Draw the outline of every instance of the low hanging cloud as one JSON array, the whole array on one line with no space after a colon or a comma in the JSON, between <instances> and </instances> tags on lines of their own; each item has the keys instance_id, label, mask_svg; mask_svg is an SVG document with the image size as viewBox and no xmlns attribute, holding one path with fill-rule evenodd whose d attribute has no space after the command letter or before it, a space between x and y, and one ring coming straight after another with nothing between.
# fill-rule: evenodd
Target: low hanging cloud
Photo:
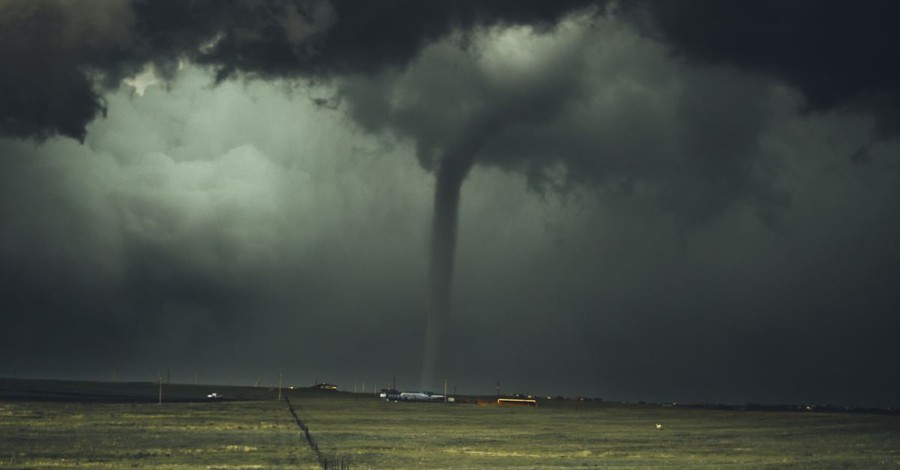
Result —
<instances>
[{"instance_id":1,"label":"low hanging cloud","mask_svg":"<svg viewBox=\"0 0 900 470\"><path fill-rule=\"evenodd\" d=\"M716 67L691 68L665 55L665 49L596 9L569 15L550 31L528 26L480 28L427 47L406 67L388 69L376 76L356 76L340 82L338 96L354 120L370 132L383 132L407 139L415 146L420 166L435 173L435 197L432 229L429 308L422 387L431 386L433 371L442 367L438 355L450 318L459 207L465 179L475 165L528 174L532 189L565 193L587 187L609 196L637 197L654 206L662 206L683 226L710 220L739 204L749 207L769 221L777 221L776 210L790 199L766 177L769 166L777 164L758 144L771 116L781 111L777 84L761 79L740 77Z\"/></svg>"},{"instance_id":2,"label":"low hanging cloud","mask_svg":"<svg viewBox=\"0 0 900 470\"><path fill-rule=\"evenodd\" d=\"M801 2L782 7L766 2L748 9L728 8L715 2L585 2L523 3L433 2L427 6L414 2L388 7L367 2L229 2L94 2L91 16L60 1L5 1L0 17L5 31L0 51L3 62L21 64L1 76L0 135L45 139L55 133L84 140L87 124L106 111L103 94L153 63L160 78L172 79L181 60L210 67L219 81L235 75L259 79L294 78L317 80L340 76L354 117L367 129L389 126L414 139L424 168L436 168L434 152L475 131L491 135L483 144L492 148L478 161L528 173L535 188L566 187L577 179L598 181L617 192L654 192L677 206L719 200L684 217L699 220L727 206L730 198L750 198L762 206L783 204L787 199L756 176L770 169L757 166L753 138L766 120L765 79L740 76L730 90L702 89L705 75L748 69L796 87L811 110L856 109L875 116L879 135L891 135L895 126L891 115L897 94L893 62L865 52L867 45L888 40L891 32L880 23L891 13L869 5L845 22L834 2ZM658 148L612 129L629 119L638 120L651 141L667 143ZM683 129L652 128L654 121L641 113L642 107L681 120ZM665 56L670 50L692 62L723 65L705 73ZM608 19L610 11L639 26L659 43L645 40L617 20ZM385 104L377 93L408 86L403 102ZM706 188L694 188L684 172L714 172ZM621 52L597 51L601 41L631 41ZM657 156L655 163L626 156L632 153ZM615 120L597 112L601 107L618 110ZM683 28L685 18L698 18L699 27ZM573 25L573 18L596 22L593 26ZM652 62L662 74L652 76L645 67ZM708 156L685 161L672 154ZM842 43L835 43L835 30L844 31ZM657 179L650 184L636 184L635 173L645 181ZM606 80L603 91L592 80ZM837 55L826 58L812 48ZM722 196L707 199L710 190ZM650 59L644 49L655 50Z\"/></svg>"},{"instance_id":3,"label":"low hanging cloud","mask_svg":"<svg viewBox=\"0 0 900 470\"><path fill-rule=\"evenodd\" d=\"M460 48L457 36L424 49L418 58L404 69L387 71L375 77L361 76L340 81L339 94L353 119L372 132L388 132L412 141L422 168L433 170L462 143L475 142L462 157L480 165L528 175L530 186L539 192L570 192L581 186L592 187L611 197L627 195L666 207L687 224L705 220L739 203L769 216L790 199L768 177L779 161L760 147L760 139L773 117L790 111L794 105L779 83L764 78L740 76L726 67L692 67L668 55L665 47L642 36L621 22L592 12L567 18L550 33L529 27L481 29L471 35L468 48Z\"/></svg>"},{"instance_id":4,"label":"low hanging cloud","mask_svg":"<svg viewBox=\"0 0 900 470\"><path fill-rule=\"evenodd\" d=\"M95 362L116 351L125 357L146 347L144 339L176 332L208 334L237 321L266 289L262 276L247 276L266 272L278 257L277 248L285 243L279 232L277 212L281 210L280 173L259 150L249 146L236 148L212 161L179 162L164 154L144 155L139 163L122 167L109 153L96 154L83 147L59 142L39 151L8 144L2 145L4 175L15 175L41 191L27 191L14 181L4 180L4 196L17 202L0 207L0 219L16 222L0 232L0 254L7 323L3 342L28 349L52 345L93 354ZM44 354L33 351L35 360L41 360Z\"/></svg>"},{"instance_id":5,"label":"low hanging cloud","mask_svg":"<svg viewBox=\"0 0 900 470\"><path fill-rule=\"evenodd\" d=\"M893 20L900 14L900 5L894 2L868 2L852 5L840 0L804 0L785 2L770 0L735 5L714 0L637 0L622 3L623 10L650 35L671 48L676 54L693 62L728 65L740 70L772 77L783 81L801 91L808 111L821 113L836 110L861 113L875 118L879 137L895 137L900 130L900 65L892 54L886 53L885 46L897 43L900 37Z\"/></svg>"},{"instance_id":6,"label":"low hanging cloud","mask_svg":"<svg viewBox=\"0 0 900 470\"><path fill-rule=\"evenodd\" d=\"M376 313L396 309L378 296L415 282L423 269L406 255L417 237L397 237L394 231L417 234L414 214L425 212L426 182L404 185L405 198L388 189L411 176L387 165L391 157L368 158L380 148L359 134L345 131L345 118L317 108L302 95L286 101L282 85L257 82L247 85L230 82L211 88L205 72L187 66L169 91L151 86L141 98L124 89L106 98L117 118L93 122L85 144L53 137L40 144L0 139L0 220L0 273L7 327L0 333L3 352L10 360L4 374L20 373L77 374L96 366L106 371L119 366L121 377L164 363L179 366L181 378L191 363L224 381L226 364L237 369L272 353L261 342L290 352L303 342L329 341L314 325L330 330L335 319L359 310L357 303L335 304L335 298L352 289ZM291 123L291 133L271 126L273 121ZM411 174L420 177L425 173L412 165ZM419 298L412 294L404 303L413 303ZM378 253L363 249L378 245ZM408 263L417 268L398 270Z\"/></svg>"},{"instance_id":7,"label":"low hanging cloud","mask_svg":"<svg viewBox=\"0 0 900 470\"><path fill-rule=\"evenodd\" d=\"M259 79L298 78L317 80L350 73L371 73L390 66L404 66L425 45L456 29L466 30L478 25L527 23L551 26L565 13L590 2L575 0L556 2L428 2L404 1L386 5L369 1L283 0L271 2L252 0L182 2L175 0L121 2L114 0L94 0L76 5L55 0L10 0L0 5L0 62L11 65L0 78L0 136L43 139L57 134L84 141L87 124L105 112L103 94L116 89L124 79L140 73L147 64L153 64L159 76L171 80L183 60L211 68L218 82L238 74Z\"/></svg>"},{"instance_id":8,"label":"low hanging cloud","mask_svg":"<svg viewBox=\"0 0 900 470\"><path fill-rule=\"evenodd\" d=\"M90 7L73 3L41 0L33 1L14 0L0 3L0 60L4 70L0 77L0 136L42 139L58 134L81 140L85 138L85 126L97 116L105 114L104 100L97 89L109 85L115 86L128 68L121 64L121 53L134 42L133 13L128 3L109 1L93 1Z\"/></svg>"},{"instance_id":9,"label":"low hanging cloud","mask_svg":"<svg viewBox=\"0 0 900 470\"><path fill-rule=\"evenodd\" d=\"M550 2L405 1L388 4L358 0L237 1L133 1L93 0L78 5L52 0L9 0L0 5L0 62L11 65L0 78L0 135L43 139L58 134L83 140L87 123L104 113L103 94L152 63L163 78L171 79L182 60L210 67L219 81L237 75L266 79L291 77L317 80L352 74L374 74L391 67L403 68L426 47L456 32L466 33L483 27L529 25L549 31L564 17L578 11L615 12L677 54L693 62L729 65L784 81L802 92L810 111L853 110L875 116L880 136L896 134L899 71L896 61L880 52L879 45L897 43L897 30L889 24L899 8L889 1L855 6L848 15L844 1L759 2L736 6L710 0L663 1L633 0L616 2L577 0Z\"/></svg>"}]
</instances>

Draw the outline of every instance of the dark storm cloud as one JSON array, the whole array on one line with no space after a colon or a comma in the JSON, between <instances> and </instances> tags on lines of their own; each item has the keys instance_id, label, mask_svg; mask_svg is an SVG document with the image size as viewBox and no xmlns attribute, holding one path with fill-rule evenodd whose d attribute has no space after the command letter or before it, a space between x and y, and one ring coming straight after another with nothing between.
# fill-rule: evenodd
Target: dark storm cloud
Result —
<instances>
[{"instance_id":1,"label":"dark storm cloud","mask_svg":"<svg viewBox=\"0 0 900 470\"><path fill-rule=\"evenodd\" d=\"M562 15L586 3L574 1L558 2L405 2L386 5L363 1L341 1L330 3L315 1L266 3L261 2L135 2L133 36L117 50L84 50L77 45L60 53L68 63L48 58L35 61L38 68L25 74L46 73L62 64L81 80L72 82L83 99L60 101L58 96L33 93L31 100L47 106L59 106L73 110L73 116L23 114L28 106L10 107L3 131L7 135L44 137L58 133L83 140L88 120L104 109L83 67L105 75L106 85L114 87L123 76L121 70L135 70L135 66L151 61L164 77L172 77L173 64L181 58L213 68L219 82L237 73L254 78L292 77L330 77L336 75L376 73L388 67L403 67L425 45L455 31L467 32L478 26L527 24L551 29ZM501 108L488 110L459 136L458 151L438 157L442 160L435 209L432 285L446 287L433 289L443 305L448 306L459 189L481 145L504 120L528 120L558 106L550 94L543 102L509 103ZM39 11L28 11L28 5L13 4L13 13L44 24L43 15L55 16L58 29L66 20L58 4L42 3ZM58 46L61 38L46 38L40 34L24 37L9 49L13 55L38 44ZM27 80L23 77L5 88L16 97ZM62 98L74 94L63 89ZM84 107L85 96L92 106Z\"/></svg>"},{"instance_id":2,"label":"dark storm cloud","mask_svg":"<svg viewBox=\"0 0 900 470\"><path fill-rule=\"evenodd\" d=\"M0 288L5 326L0 332L4 366L66 376L106 377L111 362L155 370L161 363L200 367L251 376L280 367L336 381L400 379L413 388L421 358L422 308L430 301L455 308L443 343L450 352L438 366L466 392L489 393L498 377L506 390L696 401L836 401L895 405L896 378L876 365L897 362L891 341L896 335L897 222L896 145L889 140L872 140L871 113L888 136L895 91L889 54L854 50L894 34L861 26L887 3L847 7L847 42L839 44L810 17L837 26L836 4L775 3L620 2L618 9L587 2L269 2L235 1L52 2L0 1L0 60L18 65L0 71L0 135L41 141L0 140ZM150 64L166 83L139 96L119 84ZM425 240L433 197L435 242ZM817 48L819 43L835 48L833 63ZM429 299L426 260L432 255Z\"/></svg>"},{"instance_id":3,"label":"dark storm cloud","mask_svg":"<svg viewBox=\"0 0 900 470\"><path fill-rule=\"evenodd\" d=\"M473 165L493 166L528 175L531 188L540 192L567 192L587 185L611 197L630 196L663 206L686 224L700 223L738 204L754 207L763 217L773 220L773 213L789 199L768 177L778 163L759 144L773 117L789 109L775 81L743 76L719 67L692 67L667 56L664 46L644 38L614 19L585 14L570 17L550 33L527 28L482 29L472 36L469 49L460 49L453 37L423 50L418 59L401 71L390 70L375 77L356 77L341 81L340 94L354 119L370 131L387 131L412 139L422 168L439 171L446 159L453 159L462 180Z\"/></svg>"},{"instance_id":4,"label":"dark storm cloud","mask_svg":"<svg viewBox=\"0 0 900 470\"><path fill-rule=\"evenodd\" d=\"M729 64L743 70L774 76L794 86L803 93L809 110L819 112L843 109L867 112L876 117L880 134L894 136L900 131L900 59L888 49L900 41L900 31L896 26L900 5L889 1L850 2L838 0L818 0L731 2L708 0L691 0L673 1L638 0L622 3L645 20L653 34L689 60L718 64Z\"/></svg>"},{"instance_id":5,"label":"dark storm cloud","mask_svg":"<svg viewBox=\"0 0 900 470\"><path fill-rule=\"evenodd\" d=\"M633 210L591 233L611 232L633 217L648 231L661 230L665 235L619 242L629 253L622 259L608 250L597 254L590 236L576 247L558 247L548 259L567 253L566 261L547 261L557 275L515 287L516 279L480 275L488 262L468 259L472 244L464 247L456 282L463 285L447 342L449 350L477 349L486 357L498 351L536 358L562 347L560 342L534 340L541 335L522 325L535 324L552 331L552 311L567 311L581 325L566 332L579 345L556 355L558 362L572 361L571 375L578 375L577 356L585 368L608 361L607 372L625 383L654 382L653 389L682 393L673 384L682 376L701 382L721 369L734 368L730 378L715 386L723 395L742 396L742 388L762 389L742 381L740 374L778 382L786 394L815 396L813 383L827 373L828 366L816 362L816 354L838 337L832 326L852 304L852 289L842 286L835 302L815 300L829 295L816 279L829 286L842 278L797 273L795 280L749 276L744 261L725 266L713 258L741 247L693 245L699 224L715 226L748 212L777 233L799 227L788 219L803 211L793 197L817 197L793 186L791 154L779 140L800 104L786 79L775 73L747 74L732 64L708 60L692 61L670 54L670 46L642 36L618 20L577 13L560 23L551 34L527 28L483 28L468 37L468 48L458 48L459 39L450 37L429 46L406 68L340 81L340 94L354 119L367 129L410 138L422 166L437 173L439 199L444 165L465 170L452 172L456 192L472 164L528 175L530 186L545 194L579 192L579 187L599 191L606 201L649 202L652 208L621 202ZM864 303L870 319L893 331L897 326L878 315L894 298L878 287ZM790 252L759 250L756 254L774 264L778 256L809 266ZM453 193L444 230L455 238L457 193ZM537 364L554 363L545 357L533 363L504 361L522 377ZM796 367L810 372L804 385L785 384ZM666 233L672 228L653 219L672 217L690 232ZM855 357L828 355L834 367L849 369ZM633 271L627 281L608 274L624 266ZM486 220L459 217L463 231ZM685 366L661 359L676 349ZM759 296L752 289L762 284L779 295ZM724 277L735 285L721 286L704 269ZM802 169L815 164L816 154L805 154ZM722 351L721 361L707 360L710 350ZM803 334L804 328L824 334L825 340ZM531 274L548 268L538 264L522 270ZM778 317L789 319L790 327L779 329ZM695 338L696 349L683 341L684 334ZM870 383L886 384L890 379L868 377ZM828 264L827 272L839 271L840 263ZM472 337L488 341L482 345L469 344ZM786 238L822 236L804 232ZM516 243L519 233L510 233L507 243ZM476 372L450 364L460 374ZM728 239L739 243L743 235L732 233ZM625 353L620 370L613 364ZM682 276L689 280L672 286Z\"/></svg>"},{"instance_id":6,"label":"dark storm cloud","mask_svg":"<svg viewBox=\"0 0 900 470\"><path fill-rule=\"evenodd\" d=\"M44 0L30 1L11 0L0 3L0 64L4 65L0 77L0 136L44 138L58 134L84 140L86 124L105 111L103 99L96 90L91 70L97 67L105 70L108 65L118 62L121 50L126 49L131 41L130 12L126 3L110 1L92 1L90 11L78 4Z\"/></svg>"},{"instance_id":7,"label":"dark storm cloud","mask_svg":"<svg viewBox=\"0 0 900 470\"><path fill-rule=\"evenodd\" d=\"M472 0L423 2L408 0L396 2L375 2L360 0L340 0L336 1L266 2L249 1L219 2L138 2L136 9L140 24L148 31L155 42L165 42L165 33L206 31L205 39L215 38L210 46L194 54L197 61L217 67L220 78L239 71L266 76L329 75L376 72L387 66L403 66L416 55L423 45L442 37L454 29L467 30L479 25L504 24L534 24L550 27L565 13L593 2L582 0L568 0L556 2L508 1L481 2ZM196 37L177 38L177 33L173 37L175 43L183 42L177 50L184 51L198 44Z\"/></svg>"},{"instance_id":8,"label":"dark storm cloud","mask_svg":"<svg viewBox=\"0 0 900 470\"><path fill-rule=\"evenodd\" d=\"M386 157L364 159L356 153L370 144L344 134L341 143L331 138L337 124L304 100L285 100L283 88L258 81L251 85L229 82L209 88L209 74L188 66L168 91L151 86L142 98L124 91L106 96L117 118L95 122L83 146L70 139L50 139L40 144L0 139L0 295L5 326L0 333L0 349L7 360L3 373L79 376L94 368L105 378L118 366L120 378L148 379L158 366L172 367L183 381L197 367L207 379L222 382L240 370L271 371L251 364L264 357L309 374L300 364L330 369L297 352L302 346L318 349L342 335L354 335L342 344L377 343L387 336L409 343L410 325L397 311L416 312L421 295L393 294L417 283L425 267L419 265L415 238L395 234L418 234L419 225L409 228L411 213L424 212L429 196L400 198L367 179L380 173L384 182L405 171L381 168ZM295 123L294 132L272 131L273 120ZM388 324L397 334L371 335ZM401 364L408 356L385 352ZM359 320L357 312L370 312L370 320ZM416 185L406 185L403 189L417 195ZM407 165L417 176L424 173L413 165Z\"/></svg>"},{"instance_id":9,"label":"dark storm cloud","mask_svg":"<svg viewBox=\"0 0 900 470\"><path fill-rule=\"evenodd\" d=\"M2 332L5 355L18 357L26 350L33 364L51 360L59 350L71 351L86 361L111 365L140 351L152 350L147 338L164 338L184 344L186 338L216 333L226 337L221 328L242 322L237 312L247 312L249 304L260 305L265 291L265 253L244 248L246 230L239 227L255 215L242 210L220 190L215 202L185 201L184 197L201 189L216 194L215 188L183 188L172 169L151 165L125 172L111 162L108 155L93 155L88 148L68 142L42 148L6 141L0 144L3 203L0 207L0 219L8 222L0 233L0 276L5 326ZM253 263L240 259L236 254L253 255ZM253 153L231 159L254 161ZM216 170L214 163L199 168L208 173ZM254 172L244 172L244 179L259 178ZM120 187L122 180L137 177L135 181ZM256 211L266 204L254 203ZM146 178L156 181L147 185Z\"/></svg>"},{"instance_id":10,"label":"dark storm cloud","mask_svg":"<svg viewBox=\"0 0 900 470\"><path fill-rule=\"evenodd\" d=\"M411 139L422 167L436 173L432 252L429 339L426 351L438 349L440 325L449 324L452 274L460 197L467 175L476 164L528 175L532 188L542 192L572 192L585 186L612 197L634 197L663 208L685 227L705 222L739 205L748 206L772 222L779 207L786 205L789 197L765 177L770 160L758 143L777 108L776 86L766 80L747 78L713 67L695 69L666 57L663 47L644 38L617 21L587 11L567 17L552 32L528 27L480 28L469 35L467 48L459 48L459 37L450 37L425 48L407 68L386 70L375 77L353 77L340 81L340 94L353 118L371 132L385 132ZM430 367L426 358L426 383Z\"/></svg>"},{"instance_id":11,"label":"dark storm cloud","mask_svg":"<svg viewBox=\"0 0 900 470\"><path fill-rule=\"evenodd\" d=\"M480 1L390 2L305 0L266 2L249 0L215 1L117 1L95 0L78 4L48 0L9 0L0 5L0 62L7 64L0 78L0 135L43 138L57 134L83 140L86 124L105 111L102 94L148 63L156 63L158 73L171 78L181 58L212 67L220 80L239 73L255 77L326 77L358 73L375 73L387 67L404 67L425 46L455 31L468 31L483 26L529 24L551 29L564 15L588 7L605 7L608 2L572 0L558 2ZM892 2L869 2L851 5L838 1L755 2L735 4L711 0L661 1L636 0L618 3L625 17L647 26L646 30L689 59L714 64L728 64L776 77L800 89L813 112L844 108L867 111L877 117L881 134L894 134L898 125L900 66L893 54L884 54L881 46L896 43L898 34L891 22L900 8Z\"/></svg>"},{"instance_id":12,"label":"dark storm cloud","mask_svg":"<svg viewBox=\"0 0 900 470\"><path fill-rule=\"evenodd\" d=\"M388 66L402 66L415 56L422 46L456 29L467 30L479 25L523 23L552 26L562 14L590 2L575 0L548 2L409 1L385 3L351 0L328 2L324 0L274 1L235 0L231 1L137 1L93 0L76 4L51 0L10 0L0 5L0 63L6 64L0 82L0 135L41 139L57 134L83 140L87 123L105 112L102 93L118 86L122 78L135 74L148 62L156 65L157 73L171 79L180 59L212 67L219 81L238 73L253 77L330 77L338 74L374 72Z\"/></svg>"}]
</instances>

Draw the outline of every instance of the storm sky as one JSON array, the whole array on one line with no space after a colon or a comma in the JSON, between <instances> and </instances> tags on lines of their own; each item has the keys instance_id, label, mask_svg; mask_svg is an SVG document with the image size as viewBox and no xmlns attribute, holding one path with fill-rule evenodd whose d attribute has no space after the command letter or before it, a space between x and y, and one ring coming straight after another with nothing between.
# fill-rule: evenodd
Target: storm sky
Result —
<instances>
[{"instance_id":1,"label":"storm sky","mask_svg":"<svg viewBox=\"0 0 900 470\"><path fill-rule=\"evenodd\" d=\"M154 380L158 368L180 382L275 383L279 372L293 385L330 380L343 388L385 386L394 378L401 389L419 388L427 310L434 294L435 181L447 165L461 168L450 261L449 310L430 388L439 390L444 377L461 393L517 392L652 401L897 406L900 312L900 72L895 2L662 0L604 1L194 1L100 1L0 0L0 376L105 379Z\"/></svg>"}]
</instances>

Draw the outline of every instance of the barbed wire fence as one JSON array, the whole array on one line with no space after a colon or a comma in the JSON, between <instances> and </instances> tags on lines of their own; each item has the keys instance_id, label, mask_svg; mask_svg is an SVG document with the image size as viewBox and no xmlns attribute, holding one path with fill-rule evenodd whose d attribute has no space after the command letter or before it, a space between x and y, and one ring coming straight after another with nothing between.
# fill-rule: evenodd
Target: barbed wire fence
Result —
<instances>
[{"instance_id":1,"label":"barbed wire fence","mask_svg":"<svg viewBox=\"0 0 900 470\"><path fill-rule=\"evenodd\" d=\"M302 432L305 439L311 450L315 452L317 460L324 470L350 470L350 460L344 456L338 456L330 457L326 455L320 450L319 445L315 438L311 434L309 428L298 415L293 405L286 394L283 397L291 414Z\"/></svg>"}]
</instances>

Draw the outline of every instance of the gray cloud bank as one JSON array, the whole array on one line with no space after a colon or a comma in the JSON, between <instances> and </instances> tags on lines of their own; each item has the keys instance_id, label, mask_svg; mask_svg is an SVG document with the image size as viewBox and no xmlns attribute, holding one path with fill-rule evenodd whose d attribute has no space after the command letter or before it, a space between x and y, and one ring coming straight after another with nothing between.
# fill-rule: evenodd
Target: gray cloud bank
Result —
<instances>
[{"instance_id":1,"label":"gray cloud bank","mask_svg":"<svg viewBox=\"0 0 900 470\"><path fill-rule=\"evenodd\" d=\"M585 0L543 1L479 1L389 2L304 0L264 2L251 0L211 1L132 1L93 0L76 4L51 0L9 0L0 7L3 37L0 58L8 67L0 85L3 98L0 132L5 135L45 137L56 134L84 139L85 125L104 110L102 94L152 61L164 75L171 77L180 59L212 67L220 81L238 72L262 78L294 76L321 77L372 72L407 64L424 47L454 31L470 31L481 26L526 24L549 29L566 14L583 9L617 11L688 59L728 65L777 77L802 91L811 110L824 111L841 107L857 108L877 115L881 132L895 133L900 66L881 46L897 43L897 33L890 23L899 8L891 2L869 2L849 8L843 1L756 2L744 5L730 5L712 0L593 2Z\"/></svg>"},{"instance_id":2,"label":"gray cloud bank","mask_svg":"<svg viewBox=\"0 0 900 470\"><path fill-rule=\"evenodd\" d=\"M91 14L68 3L11 1L0 4L0 60L20 65L0 73L0 154L2 161L0 254L5 323L1 351L21 373L98 376L115 367L144 379L159 367L245 381L283 368L299 380L386 382L393 374L411 387L418 373L434 180L430 174L451 161L461 166L452 321L448 324L441 370L466 391L489 392L498 378L511 390L681 401L822 401L895 405L896 380L882 365L895 362L897 253L896 124L888 103L896 99L896 64L882 53L894 33L878 25L894 6L872 3L842 18L833 2L759 3L753 10L724 2L491 2L413 2L386 7L375 2L93 2ZM150 64L166 82L138 97L120 83Z\"/></svg>"},{"instance_id":3,"label":"gray cloud bank","mask_svg":"<svg viewBox=\"0 0 900 470\"><path fill-rule=\"evenodd\" d=\"M403 1L389 4L351 0L332 2L312 0L262 2L253 0L215 1L137 1L93 0L77 4L52 0L12 0L3 3L0 12L2 42L0 58L5 64L16 64L3 74L0 135L43 138L57 134L83 140L87 123L105 111L102 94L152 62L165 77L172 77L180 59L212 67L219 81L238 73L260 78L285 77L327 77L340 74L373 72L388 66L403 66L426 44L457 28L465 30L477 25L529 23L550 25L564 13L585 2L478 2L474 1L430 2Z\"/></svg>"}]
</instances>

